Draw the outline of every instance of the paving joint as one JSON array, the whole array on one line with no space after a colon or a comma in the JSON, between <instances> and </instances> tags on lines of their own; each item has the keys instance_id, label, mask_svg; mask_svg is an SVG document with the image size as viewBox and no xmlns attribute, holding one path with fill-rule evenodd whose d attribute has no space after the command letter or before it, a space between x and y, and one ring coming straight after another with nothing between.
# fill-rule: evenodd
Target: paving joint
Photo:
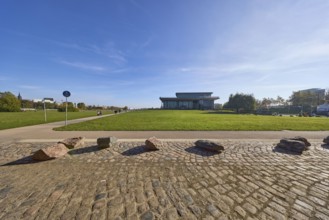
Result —
<instances>
[{"instance_id":1,"label":"paving joint","mask_svg":"<svg viewBox=\"0 0 329 220\"><path fill-rule=\"evenodd\" d=\"M24 142L0 143L0 219L136 219L329 219L329 160L329 147L318 140L313 142L309 150L300 155L275 151L275 140L237 140L227 139L220 141L225 147L225 151L219 154L202 150L194 146L193 140L164 140L162 149L158 151L146 151L143 145L144 139L128 140L120 140L118 144L110 148L101 149L87 141L84 147L70 150L68 155L58 159L36 163L32 162L30 155L48 144L41 142L29 142L25 138ZM92 141L96 139L86 139Z\"/></svg>"}]
</instances>

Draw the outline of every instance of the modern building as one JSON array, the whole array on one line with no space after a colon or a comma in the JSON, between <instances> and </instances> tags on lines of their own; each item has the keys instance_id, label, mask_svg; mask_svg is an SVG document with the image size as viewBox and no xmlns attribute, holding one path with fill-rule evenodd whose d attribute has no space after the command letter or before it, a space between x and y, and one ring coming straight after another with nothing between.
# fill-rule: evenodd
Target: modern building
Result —
<instances>
[{"instance_id":1,"label":"modern building","mask_svg":"<svg viewBox=\"0 0 329 220\"><path fill-rule=\"evenodd\" d=\"M325 93L325 89L317 88L310 88L312 89L301 90L298 92L305 93L317 94L324 95Z\"/></svg>"},{"instance_id":2,"label":"modern building","mask_svg":"<svg viewBox=\"0 0 329 220\"><path fill-rule=\"evenodd\" d=\"M323 99L324 101L325 95L325 89L316 88L312 88L310 89L302 90L298 91L302 94L312 96L314 97L314 103L315 101L318 106L320 104Z\"/></svg>"},{"instance_id":3,"label":"modern building","mask_svg":"<svg viewBox=\"0 0 329 220\"><path fill-rule=\"evenodd\" d=\"M206 110L210 110L214 109L214 101L220 98L217 96L211 96L213 92L189 92L187 93L176 93L176 97L160 97L162 104L161 108L164 109L195 109Z\"/></svg>"}]
</instances>

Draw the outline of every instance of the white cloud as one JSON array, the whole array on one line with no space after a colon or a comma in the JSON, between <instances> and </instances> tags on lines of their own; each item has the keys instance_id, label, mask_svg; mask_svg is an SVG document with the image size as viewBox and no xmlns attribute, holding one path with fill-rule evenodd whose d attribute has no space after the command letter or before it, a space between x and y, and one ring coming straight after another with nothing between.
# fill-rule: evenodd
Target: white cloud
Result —
<instances>
[{"instance_id":1,"label":"white cloud","mask_svg":"<svg viewBox=\"0 0 329 220\"><path fill-rule=\"evenodd\" d=\"M26 89L33 90L37 90L42 88L40 86L28 85L19 85L18 88Z\"/></svg>"},{"instance_id":2,"label":"white cloud","mask_svg":"<svg viewBox=\"0 0 329 220\"><path fill-rule=\"evenodd\" d=\"M153 34L149 36L147 40L140 45L140 48L143 49L149 46L153 40L154 39L154 35Z\"/></svg>"},{"instance_id":3,"label":"white cloud","mask_svg":"<svg viewBox=\"0 0 329 220\"><path fill-rule=\"evenodd\" d=\"M0 81L8 81L10 79L7 77L0 76Z\"/></svg>"},{"instance_id":4,"label":"white cloud","mask_svg":"<svg viewBox=\"0 0 329 220\"><path fill-rule=\"evenodd\" d=\"M217 33L218 37L213 42L209 42L208 50L203 54L205 62L197 62L199 67L184 67L180 72L199 72L200 77L222 77L223 75L250 73L256 73L260 75L257 81L273 80L273 76L280 76L289 77L287 73L300 72L312 74L318 74L328 72L325 64L329 62L329 17L325 15L329 9L329 2L319 0L310 2L301 0L302 1L272 1L268 2L256 1L250 1L251 9L241 17L241 20L232 26L228 35L224 38L221 30Z\"/></svg>"},{"instance_id":5,"label":"white cloud","mask_svg":"<svg viewBox=\"0 0 329 220\"><path fill-rule=\"evenodd\" d=\"M95 44L82 45L75 43L68 43L50 40L51 42L60 46L63 47L72 49L87 53L93 53L99 55L104 56L108 58L114 63L119 65L123 64L127 62L125 55L122 51L116 48L113 42L109 42L104 45L100 46Z\"/></svg>"},{"instance_id":6,"label":"white cloud","mask_svg":"<svg viewBox=\"0 0 329 220\"><path fill-rule=\"evenodd\" d=\"M85 47L87 51L90 51L97 54L106 56L107 57L111 59L114 63L119 64L123 64L127 62L125 55L121 50L117 49L116 48L112 42L110 42L103 46L102 47L94 44L89 46Z\"/></svg>"},{"instance_id":7,"label":"white cloud","mask_svg":"<svg viewBox=\"0 0 329 220\"><path fill-rule=\"evenodd\" d=\"M121 73L128 72L133 70L133 68L124 68L120 69L113 69L108 72L112 73Z\"/></svg>"},{"instance_id":8,"label":"white cloud","mask_svg":"<svg viewBox=\"0 0 329 220\"><path fill-rule=\"evenodd\" d=\"M96 71L104 71L108 70L106 68L101 66L93 65L88 64L79 62L71 62L63 60L59 61L59 63L69 66L74 67L81 69Z\"/></svg>"}]
</instances>

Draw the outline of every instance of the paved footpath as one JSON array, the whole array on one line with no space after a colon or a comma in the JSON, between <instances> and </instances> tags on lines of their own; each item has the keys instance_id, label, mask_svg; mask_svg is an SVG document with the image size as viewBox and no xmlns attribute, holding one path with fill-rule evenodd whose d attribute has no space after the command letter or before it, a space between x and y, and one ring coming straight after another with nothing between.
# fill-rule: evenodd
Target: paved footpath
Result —
<instances>
[{"instance_id":1,"label":"paved footpath","mask_svg":"<svg viewBox=\"0 0 329 220\"><path fill-rule=\"evenodd\" d=\"M235 139L273 139L278 140L284 137L302 136L309 139L322 139L328 135L329 131L291 131L287 130L283 131L54 131L53 128L66 125L64 121L58 122L24 127L4 130L0 130L0 139L2 142L7 141L18 141L22 140L33 141L44 140L46 141L51 140L55 141L64 139L65 138L82 136L95 141L98 137L113 136L122 139L145 139L154 136L161 139ZM112 115L104 115L102 116L97 116L73 120L68 121L68 124L77 123L102 117L107 117Z\"/></svg>"},{"instance_id":2,"label":"paved footpath","mask_svg":"<svg viewBox=\"0 0 329 220\"><path fill-rule=\"evenodd\" d=\"M323 137L328 136L327 132L153 132L54 132L51 128L62 123L48 124L0 131L0 219L140 219L144 220L163 219L279 219L329 219L329 146L321 143ZM83 148L70 150L68 155L59 159L36 163L31 158L32 153L51 144L56 140L75 136L86 136L88 141ZM282 136L289 136L302 135L310 139L312 147L301 155L276 150L275 145ZM204 151L195 147L193 140L198 138L215 139L225 145L225 152L218 154ZM118 145L110 149L98 149L94 138L113 135L121 138ZM143 146L145 138L154 135L163 139L164 147L158 151L145 151Z\"/></svg>"}]
</instances>

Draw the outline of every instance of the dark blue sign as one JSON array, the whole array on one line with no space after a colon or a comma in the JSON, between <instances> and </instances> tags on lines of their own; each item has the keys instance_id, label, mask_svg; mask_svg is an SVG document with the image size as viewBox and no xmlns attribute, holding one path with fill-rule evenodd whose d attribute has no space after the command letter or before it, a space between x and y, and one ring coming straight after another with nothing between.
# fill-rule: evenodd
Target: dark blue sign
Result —
<instances>
[{"instance_id":1,"label":"dark blue sign","mask_svg":"<svg viewBox=\"0 0 329 220\"><path fill-rule=\"evenodd\" d=\"M68 97L72 94L68 91L64 91L63 94L64 97Z\"/></svg>"}]
</instances>

